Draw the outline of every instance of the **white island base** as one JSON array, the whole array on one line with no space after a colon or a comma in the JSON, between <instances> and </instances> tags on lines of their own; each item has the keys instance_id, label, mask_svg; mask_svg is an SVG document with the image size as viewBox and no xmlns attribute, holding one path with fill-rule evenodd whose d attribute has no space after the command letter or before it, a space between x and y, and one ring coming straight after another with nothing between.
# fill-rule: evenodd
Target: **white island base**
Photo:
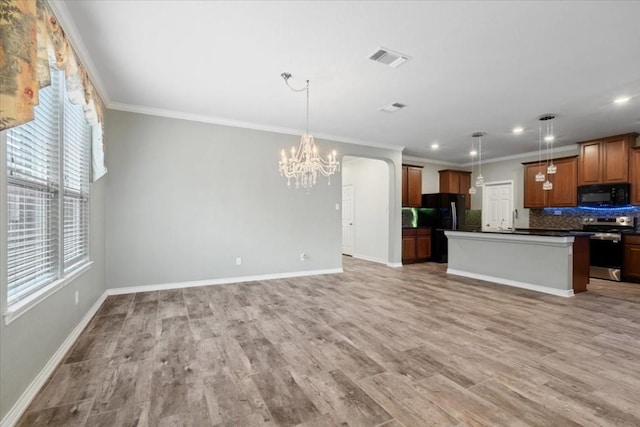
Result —
<instances>
[{"instance_id":1,"label":"white island base","mask_svg":"<svg viewBox=\"0 0 640 427\"><path fill-rule=\"evenodd\" d=\"M589 280L589 235L571 235L567 233L550 233L542 234L445 231L448 241L448 266L447 273L566 297L572 296L577 292L586 291L586 286Z\"/></svg>"}]
</instances>

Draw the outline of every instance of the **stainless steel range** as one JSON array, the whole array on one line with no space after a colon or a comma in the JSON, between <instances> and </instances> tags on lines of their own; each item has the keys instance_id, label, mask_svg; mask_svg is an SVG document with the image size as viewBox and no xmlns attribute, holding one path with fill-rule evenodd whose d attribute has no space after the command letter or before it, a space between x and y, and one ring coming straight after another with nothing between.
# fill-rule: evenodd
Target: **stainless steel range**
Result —
<instances>
[{"instance_id":1,"label":"stainless steel range","mask_svg":"<svg viewBox=\"0 0 640 427\"><path fill-rule=\"evenodd\" d=\"M590 239L590 277L599 278L617 281L621 281L621 273L623 257L622 232L634 230L634 217L628 216L611 218L583 218L583 231L587 231L596 233Z\"/></svg>"}]
</instances>

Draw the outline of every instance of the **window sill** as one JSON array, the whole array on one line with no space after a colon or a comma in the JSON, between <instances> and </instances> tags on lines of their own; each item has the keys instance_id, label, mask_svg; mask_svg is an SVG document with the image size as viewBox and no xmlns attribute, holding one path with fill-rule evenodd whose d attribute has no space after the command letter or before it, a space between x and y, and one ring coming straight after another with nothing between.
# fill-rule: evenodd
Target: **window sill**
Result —
<instances>
[{"instance_id":1,"label":"window sill","mask_svg":"<svg viewBox=\"0 0 640 427\"><path fill-rule=\"evenodd\" d=\"M10 306L3 315L5 324L8 325L12 322L50 296L66 286L78 277L90 269L94 261L89 261L77 269L72 272L67 276L52 283L29 296L23 300Z\"/></svg>"}]
</instances>

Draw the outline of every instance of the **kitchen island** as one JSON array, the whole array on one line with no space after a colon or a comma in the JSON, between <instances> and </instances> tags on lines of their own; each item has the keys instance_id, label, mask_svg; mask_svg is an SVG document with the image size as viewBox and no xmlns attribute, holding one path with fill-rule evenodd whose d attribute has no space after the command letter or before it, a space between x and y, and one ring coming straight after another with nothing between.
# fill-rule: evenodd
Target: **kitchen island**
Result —
<instances>
[{"instance_id":1,"label":"kitchen island","mask_svg":"<svg viewBox=\"0 0 640 427\"><path fill-rule=\"evenodd\" d=\"M444 231L448 239L448 273L551 294L567 297L586 290L589 279L589 233L552 231L512 231L506 232L452 231Z\"/></svg>"}]
</instances>

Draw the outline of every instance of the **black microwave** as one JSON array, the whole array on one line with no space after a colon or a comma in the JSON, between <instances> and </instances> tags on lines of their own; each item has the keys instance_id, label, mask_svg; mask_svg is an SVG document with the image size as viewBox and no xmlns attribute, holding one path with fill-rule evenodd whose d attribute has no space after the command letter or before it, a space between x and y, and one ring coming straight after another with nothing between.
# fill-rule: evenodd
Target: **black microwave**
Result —
<instances>
[{"instance_id":1,"label":"black microwave","mask_svg":"<svg viewBox=\"0 0 640 427\"><path fill-rule=\"evenodd\" d=\"M626 183L620 184L587 185L578 187L578 206L599 207L611 207L629 205L630 203L630 184Z\"/></svg>"}]
</instances>

